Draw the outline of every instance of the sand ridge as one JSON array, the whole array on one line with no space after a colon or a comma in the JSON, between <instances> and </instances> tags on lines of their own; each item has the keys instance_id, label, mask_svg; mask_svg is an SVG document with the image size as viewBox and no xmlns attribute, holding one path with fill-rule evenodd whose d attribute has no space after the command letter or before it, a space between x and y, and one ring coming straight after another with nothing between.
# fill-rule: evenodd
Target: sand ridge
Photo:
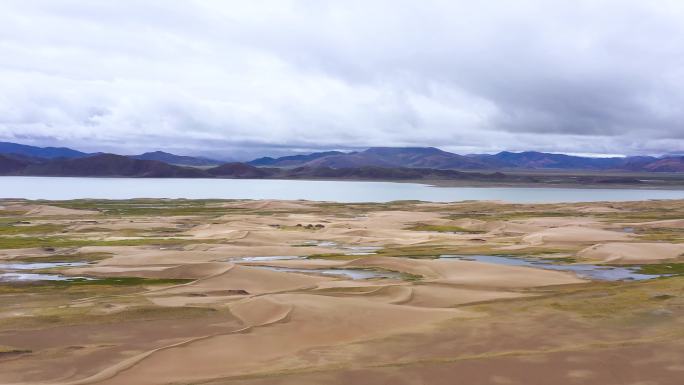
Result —
<instances>
[{"instance_id":1,"label":"sand ridge","mask_svg":"<svg viewBox=\"0 0 684 385\"><path fill-rule=\"evenodd\" d=\"M610 243L603 243L591 246L579 252L577 255L583 259L605 263L631 264L640 263L650 263L666 261L679 261L684 260L684 244L657 243L653 242L629 243L612 242Z\"/></svg>"}]
</instances>

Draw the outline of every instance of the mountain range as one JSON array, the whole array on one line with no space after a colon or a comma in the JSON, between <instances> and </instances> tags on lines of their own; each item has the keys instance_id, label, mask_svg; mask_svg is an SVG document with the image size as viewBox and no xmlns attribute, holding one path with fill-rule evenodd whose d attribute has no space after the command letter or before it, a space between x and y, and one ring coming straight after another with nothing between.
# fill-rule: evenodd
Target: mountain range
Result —
<instances>
[{"instance_id":1,"label":"mountain range","mask_svg":"<svg viewBox=\"0 0 684 385\"><path fill-rule=\"evenodd\" d=\"M502 152L495 154L477 154L461 155L430 147L376 147L353 152L329 151L279 157L263 157L244 163L227 163L209 158L177 155L161 151L149 152L138 155L118 155L98 153L87 153L63 147L37 147L0 141L0 174L15 173L25 175L41 175L65 173L75 173L69 175L79 175L74 167L79 168L82 163L77 159L89 159L92 166L78 172L93 172L92 167L102 167L104 175L159 175L216 176L225 170L243 175L263 176L270 173L262 169L266 168L281 169L324 170L328 174L337 169L414 169L480 171L513 170L544 170L652 172L684 172L684 156L668 156L664 157L642 156L600 158L528 151L524 152ZM132 161L148 161L157 163L145 166ZM163 167L159 164L170 166L182 166L182 170ZM206 169L207 173L198 173L198 169Z\"/></svg>"},{"instance_id":2,"label":"mountain range","mask_svg":"<svg viewBox=\"0 0 684 385\"><path fill-rule=\"evenodd\" d=\"M14 143L8 142L0 142L0 154L10 154L21 155L31 157L50 159L57 158L77 158L87 156L90 154L68 148L62 147L38 147Z\"/></svg>"},{"instance_id":3,"label":"mountain range","mask_svg":"<svg viewBox=\"0 0 684 385\"><path fill-rule=\"evenodd\" d=\"M684 156L661 157L641 156L600 158L528 151L515 153L506 151L495 154L483 154L461 155L448 152L432 147L374 147L363 151L346 153L336 152L327 152L315 153L304 156L290 156L279 158L260 158L247 163L256 166L283 167L319 167L342 168L370 166L468 170L599 170L646 172L684 172Z\"/></svg>"},{"instance_id":4,"label":"mountain range","mask_svg":"<svg viewBox=\"0 0 684 385\"><path fill-rule=\"evenodd\" d=\"M138 155L128 156L134 159L143 160L153 160L175 165L195 166L199 167L206 166L216 166L225 163L225 162L202 157L196 157L177 155L161 151L156 151L152 152L149 152Z\"/></svg>"},{"instance_id":5,"label":"mountain range","mask_svg":"<svg viewBox=\"0 0 684 385\"><path fill-rule=\"evenodd\" d=\"M639 185L642 181L631 176L599 175L572 176L520 175L497 172L482 172L421 168L365 166L338 168L323 166L306 166L290 168L260 167L238 162L226 163L217 167L203 168L173 165L155 160L143 160L115 154L96 154L89 157L42 159L21 156L0 155L0 175L13 176L58 176L81 177L124 177L147 178L220 178L243 179L313 179L336 180L434 180L463 181L471 183L528 184L573 184L604 185L608 184Z\"/></svg>"},{"instance_id":6,"label":"mountain range","mask_svg":"<svg viewBox=\"0 0 684 385\"><path fill-rule=\"evenodd\" d=\"M103 153L87 153L69 148L61 147L39 147L8 142L0 142L0 154L16 158L40 160L41 159L51 159L64 158L73 159L89 157ZM161 151L155 151L136 155L126 155L131 158L142 160L154 160L174 165L195 166L199 167L208 166L214 166L226 163L223 161L215 160L203 157L197 157L177 155Z\"/></svg>"}]
</instances>

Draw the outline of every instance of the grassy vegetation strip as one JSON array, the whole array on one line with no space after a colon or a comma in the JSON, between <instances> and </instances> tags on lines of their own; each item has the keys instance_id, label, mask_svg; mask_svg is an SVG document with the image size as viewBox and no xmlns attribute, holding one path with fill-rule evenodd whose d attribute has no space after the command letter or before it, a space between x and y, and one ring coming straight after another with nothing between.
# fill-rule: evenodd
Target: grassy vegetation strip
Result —
<instances>
[{"instance_id":1,"label":"grassy vegetation strip","mask_svg":"<svg viewBox=\"0 0 684 385\"><path fill-rule=\"evenodd\" d=\"M130 200L81 200L40 202L51 205L64 208L97 211L107 216L206 216L213 217L232 214L243 214L248 213L258 215L271 215L279 211L254 209L246 207L225 206L226 203L236 202L229 200L210 200L164 199L132 199Z\"/></svg>"},{"instance_id":2,"label":"grassy vegetation strip","mask_svg":"<svg viewBox=\"0 0 684 385\"><path fill-rule=\"evenodd\" d=\"M638 266L638 273L644 274L659 275L684 275L684 263L665 263L663 264L656 264L642 265Z\"/></svg>"},{"instance_id":3,"label":"grassy vegetation strip","mask_svg":"<svg viewBox=\"0 0 684 385\"><path fill-rule=\"evenodd\" d=\"M644 227L635 229L635 232L641 240L657 241L675 243L679 243L684 242L684 229L674 228L659 227L653 228L642 228Z\"/></svg>"},{"instance_id":4,"label":"grassy vegetation strip","mask_svg":"<svg viewBox=\"0 0 684 385\"><path fill-rule=\"evenodd\" d=\"M47 309L41 314L0 319L0 330L12 330L37 328L56 325L70 325L99 324L161 319L176 319L204 317L218 313L216 309L203 307L161 307L146 305L136 305L117 312L105 313L91 313L87 309L70 307L71 308Z\"/></svg>"},{"instance_id":5,"label":"grassy vegetation strip","mask_svg":"<svg viewBox=\"0 0 684 385\"><path fill-rule=\"evenodd\" d=\"M5 224L0 226L0 236L22 235L25 234L49 234L62 232L67 227L63 225L53 224L25 225Z\"/></svg>"},{"instance_id":6,"label":"grassy vegetation strip","mask_svg":"<svg viewBox=\"0 0 684 385\"><path fill-rule=\"evenodd\" d=\"M197 239L165 238L153 238L110 240L77 239L64 237L0 237L0 249L40 248L63 248L93 246L143 246L145 245L170 246L205 243L220 243L220 240L212 239Z\"/></svg>"},{"instance_id":7,"label":"grassy vegetation strip","mask_svg":"<svg viewBox=\"0 0 684 385\"><path fill-rule=\"evenodd\" d=\"M12 262L36 262L40 263L59 262L94 262L109 258L114 255L110 253L96 252L94 253L84 253L62 254L57 254L34 256L28 256L11 259Z\"/></svg>"},{"instance_id":8,"label":"grassy vegetation strip","mask_svg":"<svg viewBox=\"0 0 684 385\"><path fill-rule=\"evenodd\" d=\"M14 348L14 347L0 345L0 360L4 357L8 357L23 354L27 354L32 352L31 350Z\"/></svg>"},{"instance_id":9,"label":"grassy vegetation strip","mask_svg":"<svg viewBox=\"0 0 684 385\"><path fill-rule=\"evenodd\" d=\"M352 260L360 258L362 256L357 255L353 255L338 253L324 253L320 254L313 254L306 257L308 259L318 259L339 260Z\"/></svg>"},{"instance_id":10,"label":"grassy vegetation strip","mask_svg":"<svg viewBox=\"0 0 684 385\"><path fill-rule=\"evenodd\" d=\"M376 255L383 256L408 257L414 257L435 258L441 255L483 255L506 256L550 256L554 254L567 254L568 250L559 248L545 247L531 247L519 249L514 249L498 250L501 245L495 244L482 244L484 245L461 246L437 245L415 246L387 247L376 251ZM325 258L325 253L322 257ZM331 258L334 258L334 253Z\"/></svg>"},{"instance_id":11,"label":"grassy vegetation strip","mask_svg":"<svg viewBox=\"0 0 684 385\"><path fill-rule=\"evenodd\" d=\"M0 287L9 286L19 288L43 288L48 287L56 289L61 288L83 287L108 286L140 286L163 285L176 285L189 283L195 281L192 279L179 279L157 278L125 277L106 277L104 278L93 278L89 279L83 278L76 278L60 281L53 281L9 282L0 282ZM0 294L4 291L1 289Z\"/></svg>"}]
</instances>

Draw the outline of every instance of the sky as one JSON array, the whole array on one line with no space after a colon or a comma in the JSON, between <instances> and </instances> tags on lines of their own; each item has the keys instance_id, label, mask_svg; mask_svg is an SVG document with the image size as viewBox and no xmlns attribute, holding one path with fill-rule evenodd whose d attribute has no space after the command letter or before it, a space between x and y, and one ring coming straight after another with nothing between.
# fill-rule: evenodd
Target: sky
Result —
<instances>
[{"instance_id":1,"label":"sky","mask_svg":"<svg viewBox=\"0 0 684 385\"><path fill-rule=\"evenodd\" d=\"M380 0L169 1L165 0L3 0L0 4L0 140L29 144L68 146L87 151L107 151L132 154L156 149L230 159L335 149L352 150L375 146L433 146L459 153L485 153L530 150L601 155L671 154L684 153L684 2L679 0L536 1Z\"/></svg>"}]
</instances>

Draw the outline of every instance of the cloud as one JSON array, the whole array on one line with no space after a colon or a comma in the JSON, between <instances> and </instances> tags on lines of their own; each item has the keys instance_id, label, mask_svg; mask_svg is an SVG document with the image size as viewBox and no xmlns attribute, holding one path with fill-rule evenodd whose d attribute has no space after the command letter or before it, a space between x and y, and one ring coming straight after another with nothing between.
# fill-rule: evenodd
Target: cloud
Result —
<instances>
[{"instance_id":1,"label":"cloud","mask_svg":"<svg viewBox=\"0 0 684 385\"><path fill-rule=\"evenodd\" d=\"M7 0L0 7L0 139L124 152L162 149L236 157L301 150L348 149L380 145L435 146L461 152L487 152L528 149L563 152L636 154L676 152L684 147L684 15L684 5L677 1L480 1L264 1L238 2L214 1L119 1L115 2Z\"/></svg>"}]
</instances>

